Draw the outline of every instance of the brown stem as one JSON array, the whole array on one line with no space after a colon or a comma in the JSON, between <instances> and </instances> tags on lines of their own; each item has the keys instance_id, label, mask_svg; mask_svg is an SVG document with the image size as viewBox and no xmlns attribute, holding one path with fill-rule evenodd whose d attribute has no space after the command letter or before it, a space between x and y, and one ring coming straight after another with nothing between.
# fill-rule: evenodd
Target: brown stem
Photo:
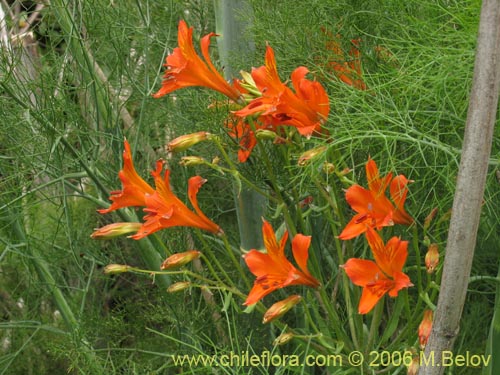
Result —
<instances>
[{"instance_id":1,"label":"brown stem","mask_svg":"<svg viewBox=\"0 0 500 375\"><path fill-rule=\"evenodd\" d=\"M419 375L437 375L443 373L442 352L451 350L459 329L459 324L465 300L474 252L481 209L498 102L500 71L500 0L484 0L482 4L476 54L473 82L465 131L461 162L459 169L446 250L440 293L431 335L425 351L425 359L434 358L434 361L423 361Z\"/></svg>"}]
</instances>

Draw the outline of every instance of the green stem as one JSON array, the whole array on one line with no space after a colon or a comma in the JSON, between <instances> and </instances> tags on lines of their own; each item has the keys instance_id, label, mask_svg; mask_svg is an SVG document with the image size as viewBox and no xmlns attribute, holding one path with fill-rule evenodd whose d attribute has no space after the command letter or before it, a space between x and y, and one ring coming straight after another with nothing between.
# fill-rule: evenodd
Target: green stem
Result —
<instances>
[{"instance_id":1,"label":"green stem","mask_svg":"<svg viewBox=\"0 0 500 375\"><path fill-rule=\"evenodd\" d=\"M384 303L383 299L379 300L374 309L368 337L365 349L365 353L369 353L373 350L375 350L378 348L373 347L375 340L378 335L378 331L382 317L383 313Z\"/></svg>"}]
</instances>

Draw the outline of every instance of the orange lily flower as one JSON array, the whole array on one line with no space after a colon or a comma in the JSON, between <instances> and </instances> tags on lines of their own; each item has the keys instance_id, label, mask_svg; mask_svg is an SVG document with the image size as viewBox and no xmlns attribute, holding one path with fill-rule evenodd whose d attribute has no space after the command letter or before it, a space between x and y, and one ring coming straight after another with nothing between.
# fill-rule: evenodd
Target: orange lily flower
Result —
<instances>
[{"instance_id":1,"label":"orange lily flower","mask_svg":"<svg viewBox=\"0 0 500 375\"><path fill-rule=\"evenodd\" d=\"M111 193L110 200L113 202L109 208L98 210L102 214L110 212L120 208L134 206L145 206L145 198L146 194L152 194L155 190L141 178L137 173L133 165L131 149L127 140L125 140L124 145L123 160L124 164L123 168L118 174L123 186L123 190L113 191Z\"/></svg>"},{"instance_id":2,"label":"orange lily flower","mask_svg":"<svg viewBox=\"0 0 500 375\"><path fill-rule=\"evenodd\" d=\"M196 212L191 211L187 206L174 195L170 188L169 178L170 174L170 170L166 170L162 179L161 172L165 161L159 160L156 166L156 170L151 172L152 176L154 177L156 189L153 194L146 195L146 207L144 210L147 214L144 218L145 222L135 235L130 237L134 239L140 239L157 231L166 228L177 226L195 227L201 229L220 234L223 233L220 227L209 219L200 209L196 197L200 187L207 181L199 176L191 177L188 182L188 197Z\"/></svg>"},{"instance_id":3,"label":"orange lily flower","mask_svg":"<svg viewBox=\"0 0 500 375\"><path fill-rule=\"evenodd\" d=\"M257 277L244 305L251 305L256 303L265 296L278 289L292 285L306 285L314 288L320 286L319 281L314 278L307 269L308 253L311 240L310 236L298 234L292 239L292 252L299 269L292 265L285 256L284 250L289 233L286 231L278 244L273 228L268 222L264 220L262 231L267 254L261 252L254 249L243 256L244 259L251 272Z\"/></svg>"},{"instance_id":4,"label":"orange lily flower","mask_svg":"<svg viewBox=\"0 0 500 375\"><path fill-rule=\"evenodd\" d=\"M413 286L408 276L402 272L403 267L406 261L408 241L403 241L396 237L391 238L385 245L376 231L369 227L366 232L366 236L374 257L375 261L353 258L350 259L342 266L351 280L355 285L364 287L358 309L359 314L365 314L371 311L380 299L387 293L392 297L396 297L401 289Z\"/></svg>"},{"instance_id":5,"label":"orange lily flower","mask_svg":"<svg viewBox=\"0 0 500 375\"><path fill-rule=\"evenodd\" d=\"M299 67L292 73L291 78L295 93L280 80L278 73L273 48L267 46L264 66L253 69L251 74L257 88L261 92L262 96L252 100L247 106L240 110L233 112L241 118L258 114L260 121L268 125L288 125L296 128L302 136L310 136L315 131L320 131L322 125L326 120L330 109L328 96L320 83L306 79L306 75L309 71L304 67Z\"/></svg>"},{"instance_id":6,"label":"orange lily flower","mask_svg":"<svg viewBox=\"0 0 500 375\"><path fill-rule=\"evenodd\" d=\"M338 78L340 80L346 84L361 90L366 90L366 85L362 78L362 74L361 61L359 47L360 39L351 39L352 46L349 52L350 59L347 62L344 53L338 41L340 39L340 35L338 34L334 37L324 29L322 29L324 33L328 35L331 39L327 41L326 48L332 52L334 56L332 61L327 61L326 67L332 70Z\"/></svg>"},{"instance_id":7,"label":"orange lily flower","mask_svg":"<svg viewBox=\"0 0 500 375\"><path fill-rule=\"evenodd\" d=\"M200 228L215 233L223 233L221 228L207 217L200 209L196 197L200 187L207 181L199 176L191 177L188 182L188 197L195 211L191 211L187 206L174 195L170 188L169 179L170 170L166 170L163 179L160 175L165 161L159 160L156 164L156 170L151 172L155 181L156 191L137 174L134 168L129 144L125 140L124 168L118 173L124 188L120 191L111 192L112 205L107 209L99 210L100 213L106 213L121 208L133 206L146 206L144 210L147 214L144 218L144 223L131 238L138 239L142 238L161 229L176 226L184 226Z\"/></svg>"},{"instance_id":8,"label":"orange lily flower","mask_svg":"<svg viewBox=\"0 0 500 375\"><path fill-rule=\"evenodd\" d=\"M239 91L225 80L212 63L209 54L210 38L218 35L212 32L206 35L200 40L201 50L204 60L199 57L194 48L192 39L193 29L188 27L185 21L181 20L178 27L178 47L174 49L172 53L166 57L166 62L164 65L166 69L161 89L152 96L158 98L184 87L199 86L206 87L222 93L235 102L239 100L241 95Z\"/></svg>"},{"instance_id":9,"label":"orange lily flower","mask_svg":"<svg viewBox=\"0 0 500 375\"><path fill-rule=\"evenodd\" d=\"M358 185L352 185L346 192L346 199L353 210L357 212L338 237L339 239L346 240L351 239L365 232L368 227L379 229L385 226L390 226L395 223L398 224L409 225L414 221L404 209L404 204L408 190L406 185L410 182L404 175L399 175L392 179L392 172L383 178L381 178L375 162L370 157L365 167L368 181L368 190ZM390 183L390 195L393 203L385 196L385 192Z\"/></svg>"}]
</instances>

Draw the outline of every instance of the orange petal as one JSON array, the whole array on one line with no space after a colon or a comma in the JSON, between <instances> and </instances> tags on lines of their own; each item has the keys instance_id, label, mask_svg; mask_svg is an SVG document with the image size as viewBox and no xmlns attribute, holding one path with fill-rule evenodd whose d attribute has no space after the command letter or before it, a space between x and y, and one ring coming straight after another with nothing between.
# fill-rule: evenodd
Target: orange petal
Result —
<instances>
[{"instance_id":1,"label":"orange petal","mask_svg":"<svg viewBox=\"0 0 500 375\"><path fill-rule=\"evenodd\" d=\"M368 228L366 232L366 237L369 245L371 249L375 260L377 264L384 273L388 276L392 276L392 265L391 263L392 259L390 255L386 251L386 246L381 238L374 229Z\"/></svg>"},{"instance_id":2,"label":"orange petal","mask_svg":"<svg viewBox=\"0 0 500 375\"><path fill-rule=\"evenodd\" d=\"M269 255L256 250L252 250L242 256L247 265L251 273L258 277L260 277L269 274L276 273L276 266L272 260ZM287 274L288 270L286 270L285 275Z\"/></svg>"},{"instance_id":3,"label":"orange petal","mask_svg":"<svg viewBox=\"0 0 500 375\"><path fill-rule=\"evenodd\" d=\"M200 222L203 222L203 228L214 233L220 232L221 230L219 226L213 222L203 213L199 207L197 200L197 194L200 188L207 180L199 176L194 176L189 179L188 184L188 197L195 210L197 214L200 218Z\"/></svg>"},{"instance_id":4,"label":"orange petal","mask_svg":"<svg viewBox=\"0 0 500 375\"><path fill-rule=\"evenodd\" d=\"M363 233L367 230L368 224L364 221L359 219L367 216L364 214L356 214L346 226L340 234L338 238L342 240L348 240L356 237Z\"/></svg>"},{"instance_id":5,"label":"orange petal","mask_svg":"<svg viewBox=\"0 0 500 375\"><path fill-rule=\"evenodd\" d=\"M118 173L123 186L123 190L111 192L110 200L113 202L109 208L99 210L100 213L107 213L114 210L125 207L138 206L145 206L145 194L150 194L154 192L153 188L142 179L137 173L134 167L130 145L127 140L124 141L123 164L123 169Z\"/></svg>"},{"instance_id":6,"label":"orange petal","mask_svg":"<svg viewBox=\"0 0 500 375\"><path fill-rule=\"evenodd\" d=\"M285 244L288 237L288 233L289 232L285 231L279 245L278 244L274 231L270 223L263 219L263 227L262 229L265 248L267 249L267 252L273 261L278 264L285 262L285 261L289 263L285 256L284 251Z\"/></svg>"},{"instance_id":7,"label":"orange petal","mask_svg":"<svg viewBox=\"0 0 500 375\"><path fill-rule=\"evenodd\" d=\"M364 188L359 185L353 185L347 189L345 196L346 200L353 210L359 213L365 213L373 210L374 202L375 200L373 196L371 191Z\"/></svg>"},{"instance_id":8,"label":"orange petal","mask_svg":"<svg viewBox=\"0 0 500 375\"><path fill-rule=\"evenodd\" d=\"M355 285L364 287L375 280L381 276L383 277L383 273L374 261L368 260L355 258L351 258L342 266L348 276Z\"/></svg>"},{"instance_id":9,"label":"orange petal","mask_svg":"<svg viewBox=\"0 0 500 375\"><path fill-rule=\"evenodd\" d=\"M409 181L406 177L402 175L398 175L392 180L390 187L390 193L392 201L396 204L396 210L394 214L394 222L399 224L408 225L414 222L410 215L404 210L404 205L408 191L407 185Z\"/></svg>"},{"instance_id":10,"label":"orange petal","mask_svg":"<svg viewBox=\"0 0 500 375\"><path fill-rule=\"evenodd\" d=\"M266 276L259 277L255 280L254 285L248 295L244 305L251 305L258 302L260 299L274 291L283 287L283 281L281 275L277 276L273 275L264 275Z\"/></svg>"},{"instance_id":11,"label":"orange petal","mask_svg":"<svg viewBox=\"0 0 500 375\"><path fill-rule=\"evenodd\" d=\"M385 244L387 256L391 264L391 269L392 274L396 274L397 272L401 272L403 268L407 258L407 254L408 241L403 241L399 238L393 237Z\"/></svg>"},{"instance_id":12,"label":"orange petal","mask_svg":"<svg viewBox=\"0 0 500 375\"><path fill-rule=\"evenodd\" d=\"M389 292L390 297L396 297L401 289L406 288L413 286L409 277L405 274L401 272L395 272L393 276L394 278L394 285Z\"/></svg>"},{"instance_id":13,"label":"orange petal","mask_svg":"<svg viewBox=\"0 0 500 375\"><path fill-rule=\"evenodd\" d=\"M294 258L296 262L299 267L304 273L310 275L308 270L307 265L309 254L309 249L311 241L311 236L307 236L300 234L294 236L292 243L292 251Z\"/></svg>"},{"instance_id":14,"label":"orange petal","mask_svg":"<svg viewBox=\"0 0 500 375\"><path fill-rule=\"evenodd\" d=\"M365 314L371 311L373 308L379 301L389 290L393 284L393 280L382 279L373 283L364 288L362 294L358 308L358 312L361 314Z\"/></svg>"},{"instance_id":15,"label":"orange petal","mask_svg":"<svg viewBox=\"0 0 500 375\"><path fill-rule=\"evenodd\" d=\"M390 173L382 179L380 176L378 168L374 160L373 161L370 157L366 165L366 171L368 183L369 190L374 194L374 197L378 197L385 194L385 191L392 178L392 174Z\"/></svg>"}]
</instances>

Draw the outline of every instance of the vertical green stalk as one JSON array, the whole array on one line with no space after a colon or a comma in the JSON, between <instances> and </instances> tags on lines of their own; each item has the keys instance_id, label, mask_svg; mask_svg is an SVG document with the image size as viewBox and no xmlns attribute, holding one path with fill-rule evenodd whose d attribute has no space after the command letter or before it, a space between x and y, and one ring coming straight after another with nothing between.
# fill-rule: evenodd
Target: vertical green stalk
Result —
<instances>
[{"instance_id":1,"label":"vertical green stalk","mask_svg":"<svg viewBox=\"0 0 500 375\"><path fill-rule=\"evenodd\" d=\"M219 36L217 40L220 58L221 62L224 67L224 74L226 79L230 80L235 76L239 69L233 58L237 55L241 61L243 56L249 56L255 49L253 42L245 37L251 21L251 15L252 11L250 5L247 0L214 0L215 13L216 17L216 31ZM267 204L267 199L257 192L252 190L245 186L241 187L235 185L233 193L236 208L238 224L240 236L240 248L245 251L252 249L259 249L263 248L262 232L262 216L264 216Z\"/></svg>"}]
</instances>

